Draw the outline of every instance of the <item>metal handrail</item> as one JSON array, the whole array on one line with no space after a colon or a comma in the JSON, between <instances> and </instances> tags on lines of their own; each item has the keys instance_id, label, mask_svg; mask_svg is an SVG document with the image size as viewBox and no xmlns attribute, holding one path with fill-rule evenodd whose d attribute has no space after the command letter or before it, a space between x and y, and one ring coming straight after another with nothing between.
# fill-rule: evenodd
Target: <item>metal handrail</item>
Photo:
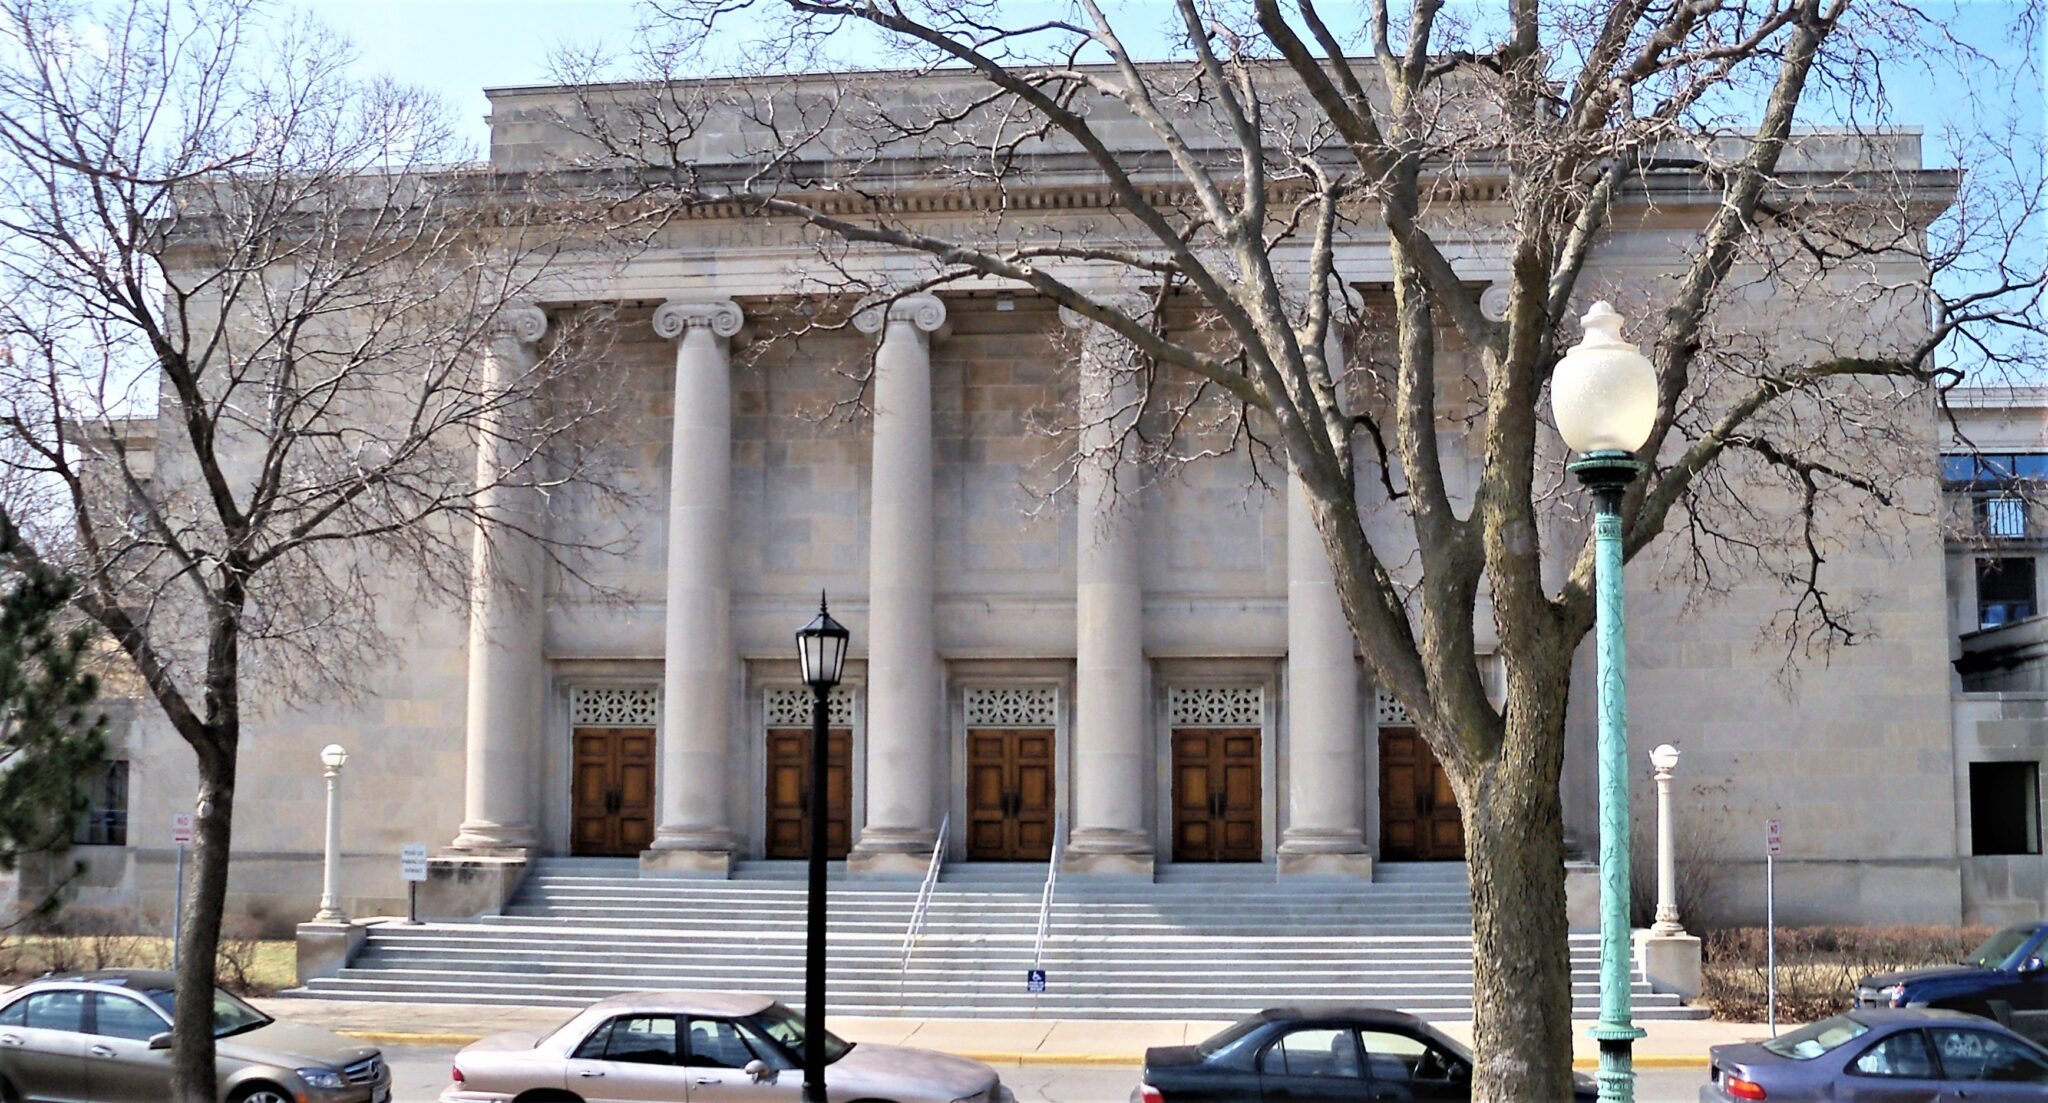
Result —
<instances>
[{"instance_id":1,"label":"metal handrail","mask_svg":"<svg viewBox=\"0 0 2048 1103\"><path fill-rule=\"evenodd\" d=\"M917 939L921 934L942 863L950 816L948 812L942 819L924 880L920 888L903 944L899 972L899 985L907 971L908 965Z\"/></svg>"},{"instance_id":2,"label":"metal handrail","mask_svg":"<svg viewBox=\"0 0 2048 1103\"><path fill-rule=\"evenodd\" d=\"M1049 859L1047 876L1042 894L1033 954L1033 967L1037 969L1042 963L1043 951L1048 932L1050 905L1054 896L1057 874L1063 849L1064 831L1064 815L1056 816L1053 844Z\"/></svg>"}]
</instances>

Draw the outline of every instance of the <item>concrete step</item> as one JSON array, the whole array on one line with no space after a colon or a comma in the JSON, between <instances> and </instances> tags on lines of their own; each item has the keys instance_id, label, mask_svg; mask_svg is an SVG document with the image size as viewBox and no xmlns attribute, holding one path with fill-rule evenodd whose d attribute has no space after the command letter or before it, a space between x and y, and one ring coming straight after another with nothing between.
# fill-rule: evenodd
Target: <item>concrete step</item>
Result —
<instances>
[{"instance_id":1,"label":"concrete step","mask_svg":"<svg viewBox=\"0 0 2048 1103\"><path fill-rule=\"evenodd\" d=\"M906 967L903 936L919 895L918 879L845 879L843 863L833 867L830 976L835 1010L844 1013L994 1016L1097 1015L1126 1018L1226 1018L1297 999L1338 999L1395 1006L1436 1018L1469 1018L1472 991L1469 889L1462 864L1383 863L1371 883L1281 878L1266 864L1161 866L1156 882L1074 877L1059 880L1042 949L1037 936L1045 867L1021 863L956 863L943 870ZM730 881L641 876L634 860L548 859L538 862L504 914L470 922L375 928L352 966L301 991L314 997L574 1006L624 990L657 987L800 991L805 938L804 862L739 862ZM1598 936L1571 937L1574 1007L1591 1014L1598 1002ZM1633 985L1639 1017L1692 1016L1673 998L1652 995L1639 976ZM1021 974L1037 953L1053 991L1025 994Z\"/></svg>"}]
</instances>

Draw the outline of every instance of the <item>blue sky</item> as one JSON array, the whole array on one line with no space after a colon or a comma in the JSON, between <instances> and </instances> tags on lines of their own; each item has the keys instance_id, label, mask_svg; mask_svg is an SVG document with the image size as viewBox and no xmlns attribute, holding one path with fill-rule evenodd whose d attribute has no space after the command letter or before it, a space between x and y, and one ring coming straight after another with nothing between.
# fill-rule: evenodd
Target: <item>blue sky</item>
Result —
<instances>
[{"instance_id":1,"label":"blue sky","mask_svg":"<svg viewBox=\"0 0 2048 1103\"><path fill-rule=\"evenodd\" d=\"M434 90L458 110L480 147L486 133L481 121L487 107L482 88L548 82L550 51L562 45L605 45L617 51L632 41L642 10L636 0L297 0L296 6L313 13L351 38L360 50L365 71L384 73ZM2005 31L2021 0L1929 0L1927 10L1941 13L1959 36L2010 63L2030 51L2041 58L2043 43L2007 42ZM1904 80L1893 91L1892 106L1899 122L1928 126L1931 139L1953 112L1972 110L1972 97L1948 94L1922 80ZM2034 88L2011 88L2011 107L2028 118L2035 134L2041 134L2044 105L2036 73ZM1128 2L1119 7L1129 12L1143 5ZM1030 7L1061 7L1030 1Z\"/></svg>"}]
</instances>

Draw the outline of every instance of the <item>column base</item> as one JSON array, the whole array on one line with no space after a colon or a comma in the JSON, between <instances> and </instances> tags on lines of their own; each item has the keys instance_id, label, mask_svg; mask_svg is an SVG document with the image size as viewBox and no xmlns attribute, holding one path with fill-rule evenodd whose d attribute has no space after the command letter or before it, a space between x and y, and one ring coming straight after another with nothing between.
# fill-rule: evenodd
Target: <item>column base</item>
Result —
<instances>
[{"instance_id":1,"label":"column base","mask_svg":"<svg viewBox=\"0 0 2048 1103\"><path fill-rule=\"evenodd\" d=\"M447 849L472 854L503 856L515 854L525 856L539 847L538 836L531 827L523 824L503 824L471 821L461 825L455 838Z\"/></svg>"},{"instance_id":2,"label":"column base","mask_svg":"<svg viewBox=\"0 0 2048 1103\"><path fill-rule=\"evenodd\" d=\"M1703 988L1702 965L1702 939L1684 934L1668 935L1652 932L1637 932L1635 944L1637 955L1652 991L1661 994L1674 994L1687 1001L1698 997Z\"/></svg>"},{"instance_id":3,"label":"column base","mask_svg":"<svg viewBox=\"0 0 2048 1103\"><path fill-rule=\"evenodd\" d=\"M1371 857L1364 844L1362 832L1356 829L1329 829L1291 828L1283 833L1276 854L1277 873L1282 876L1323 876L1370 880L1372 867Z\"/></svg>"},{"instance_id":4,"label":"column base","mask_svg":"<svg viewBox=\"0 0 2048 1103\"><path fill-rule=\"evenodd\" d=\"M938 842L936 830L866 828L851 849L846 860L847 874L853 877L923 877L928 871L933 851Z\"/></svg>"},{"instance_id":5,"label":"column base","mask_svg":"<svg viewBox=\"0 0 2048 1103\"><path fill-rule=\"evenodd\" d=\"M1153 878L1157 864L1150 834L1139 830L1108 828L1081 828L1073 831L1063 852L1061 866L1062 872L1079 874Z\"/></svg>"},{"instance_id":6,"label":"column base","mask_svg":"<svg viewBox=\"0 0 2048 1103\"><path fill-rule=\"evenodd\" d=\"M728 879L731 873L732 858L731 849L694 849L661 846L658 839L656 848L642 851L638 859L640 874L644 877L697 878L704 879Z\"/></svg>"},{"instance_id":7,"label":"column base","mask_svg":"<svg viewBox=\"0 0 2048 1103\"><path fill-rule=\"evenodd\" d=\"M1154 879L1156 871L1156 856L1150 852L1117 852L1113 853L1093 852L1070 848L1062 853L1061 874L1088 877L1105 877L1136 878L1149 882Z\"/></svg>"},{"instance_id":8,"label":"column base","mask_svg":"<svg viewBox=\"0 0 2048 1103\"><path fill-rule=\"evenodd\" d=\"M1362 850L1354 852L1289 851L1284 844L1277 852L1277 872L1280 877L1323 877L1370 881L1372 876L1373 862L1370 855Z\"/></svg>"}]
</instances>

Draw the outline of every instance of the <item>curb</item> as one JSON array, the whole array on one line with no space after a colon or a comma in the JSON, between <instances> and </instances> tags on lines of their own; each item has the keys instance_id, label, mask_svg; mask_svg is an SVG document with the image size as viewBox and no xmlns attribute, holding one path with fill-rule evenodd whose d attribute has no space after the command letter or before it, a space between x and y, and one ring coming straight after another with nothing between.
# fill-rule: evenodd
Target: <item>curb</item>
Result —
<instances>
[{"instance_id":1,"label":"curb","mask_svg":"<svg viewBox=\"0 0 2048 1103\"><path fill-rule=\"evenodd\" d=\"M450 1046L465 1046L481 1040L484 1036L479 1034L384 1031L337 1029L335 1033L355 1039L387 1045Z\"/></svg>"}]
</instances>

